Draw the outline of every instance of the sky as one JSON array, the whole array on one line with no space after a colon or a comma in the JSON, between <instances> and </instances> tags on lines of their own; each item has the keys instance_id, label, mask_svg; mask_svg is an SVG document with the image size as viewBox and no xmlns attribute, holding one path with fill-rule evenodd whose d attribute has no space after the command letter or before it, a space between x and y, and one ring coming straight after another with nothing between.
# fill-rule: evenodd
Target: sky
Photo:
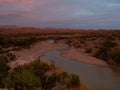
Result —
<instances>
[{"instance_id":1,"label":"sky","mask_svg":"<svg viewBox=\"0 0 120 90\"><path fill-rule=\"evenodd\" d=\"M36 27L40 27L45 28L43 27L65 28L84 29L120 29L120 0L0 0L0 25L14 25L19 26Z\"/></svg>"}]
</instances>

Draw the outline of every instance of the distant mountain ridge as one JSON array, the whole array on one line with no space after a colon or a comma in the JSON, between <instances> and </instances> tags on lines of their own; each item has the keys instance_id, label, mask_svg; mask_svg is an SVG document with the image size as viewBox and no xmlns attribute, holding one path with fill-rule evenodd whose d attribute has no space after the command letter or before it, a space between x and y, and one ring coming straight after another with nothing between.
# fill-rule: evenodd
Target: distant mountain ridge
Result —
<instances>
[{"instance_id":1,"label":"distant mountain ridge","mask_svg":"<svg viewBox=\"0 0 120 90\"><path fill-rule=\"evenodd\" d=\"M0 25L0 28L20 28L18 26L12 25Z\"/></svg>"}]
</instances>

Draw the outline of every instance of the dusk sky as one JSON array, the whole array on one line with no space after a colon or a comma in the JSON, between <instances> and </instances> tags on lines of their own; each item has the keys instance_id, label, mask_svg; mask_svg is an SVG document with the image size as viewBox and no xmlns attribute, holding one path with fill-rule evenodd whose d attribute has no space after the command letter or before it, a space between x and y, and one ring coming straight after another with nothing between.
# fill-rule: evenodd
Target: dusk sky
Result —
<instances>
[{"instance_id":1,"label":"dusk sky","mask_svg":"<svg viewBox=\"0 0 120 90\"><path fill-rule=\"evenodd\" d=\"M66 28L85 29L120 29L120 0L0 0L0 25L12 25L21 26L40 27L47 27Z\"/></svg>"}]
</instances>

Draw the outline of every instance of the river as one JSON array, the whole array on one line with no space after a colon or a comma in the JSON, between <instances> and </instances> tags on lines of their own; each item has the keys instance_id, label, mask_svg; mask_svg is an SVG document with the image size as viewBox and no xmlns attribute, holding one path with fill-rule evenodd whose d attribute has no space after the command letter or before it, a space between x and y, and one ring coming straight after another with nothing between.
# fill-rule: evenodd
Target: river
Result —
<instances>
[{"instance_id":1,"label":"river","mask_svg":"<svg viewBox=\"0 0 120 90\"><path fill-rule=\"evenodd\" d=\"M83 63L70 60L66 58L63 58L60 54L61 51L59 50L55 50L57 51L49 51L46 53L45 54L45 55L40 58L42 60L48 62L51 60L54 60L55 61L55 65L60 68L64 71L68 72L69 73L73 73L79 75L81 81L91 90L120 90L120 73L119 71L117 72L116 73L117 69L115 71L110 68L97 66L96 65L92 65Z\"/></svg>"}]
</instances>

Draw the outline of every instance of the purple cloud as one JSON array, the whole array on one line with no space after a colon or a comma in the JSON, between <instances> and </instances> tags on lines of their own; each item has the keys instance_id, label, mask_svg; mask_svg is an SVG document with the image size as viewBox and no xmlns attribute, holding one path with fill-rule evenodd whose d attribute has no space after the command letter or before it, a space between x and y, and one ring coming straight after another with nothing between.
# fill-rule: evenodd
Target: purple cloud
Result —
<instances>
[{"instance_id":1,"label":"purple cloud","mask_svg":"<svg viewBox=\"0 0 120 90\"><path fill-rule=\"evenodd\" d=\"M120 29L120 11L119 13L120 7L120 0L0 0L0 24L15 25L29 26L44 27L48 27L67 28L80 28L89 29L103 28Z\"/></svg>"}]
</instances>

